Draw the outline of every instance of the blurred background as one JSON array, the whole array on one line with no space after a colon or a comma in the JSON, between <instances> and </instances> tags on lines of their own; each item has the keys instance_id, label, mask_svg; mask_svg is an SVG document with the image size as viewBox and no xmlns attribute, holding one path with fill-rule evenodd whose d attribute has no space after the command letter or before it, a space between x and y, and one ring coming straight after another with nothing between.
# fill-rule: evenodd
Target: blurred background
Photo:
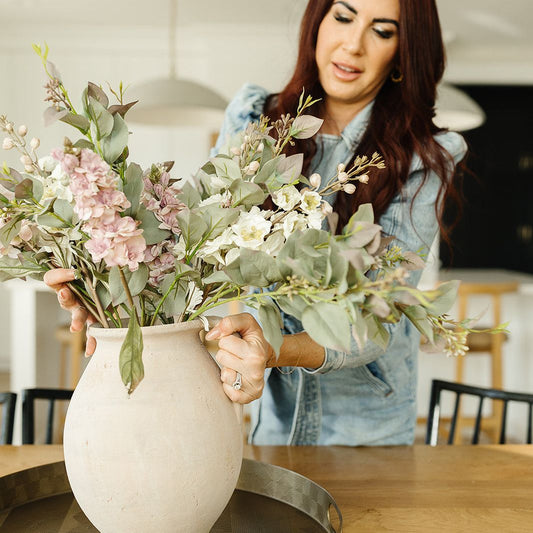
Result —
<instances>
[{"instance_id":1,"label":"blurred background","mask_svg":"<svg viewBox=\"0 0 533 533\"><path fill-rule=\"evenodd\" d=\"M128 87L126 102L143 93L143 103L166 103L169 77L198 83L184 87L182 95L175 93L169 99L190 107L181 120L167 109L152 110L152 125L149 110L131 125L130 159L144 166L157 161L176 160L175 175L189 177L205 160L222 119L224 105L245 82L257 83L275 92L287 82L296 58L299 23L307 0L229 0L223 3L210 0L93 1L61 0L0 0L0 73L0 112L16 123L28 125L29 135L41 138L41 154L62 143L63 135L72 135L72 129L58 122L45 130L42 120L45 76L31 43L49 44L49 59L58 67L75 106L88 80L116 90L121 80ZM529 324L533 314L533 210L531 203L533 191L533 58L533 4L526 0L439 0L439 7L448 56L448 66L439 100L439 119L443 125L462 131L471 147L470 172L465 177L465 216L452 234L453 248L435 242L425 283L429 286L450 277L494 287L502 283L508 287L498 301L492 291L468 302L468 315L481 313L490 324L494 307L500 305L501 321L511 321L510 335L501 349L500 373L504 388L533 391L533 366L530 355L533 338ZM60 386L59 338L53 334L55 327L69 318L57 308L54 295L33 284L0 286L0 390L37 386ZM455 378L457 363L438 353L420 356L419 411L422 419L426 412L431 377ZM464 381L481 385L494 385L494 345L488 345L487 350L465 362ZM5 151L2 156L9 164L18 165L15 155ZM197 107L203 104L216 106L208 112Z\"/></svg>"}]
</instances>

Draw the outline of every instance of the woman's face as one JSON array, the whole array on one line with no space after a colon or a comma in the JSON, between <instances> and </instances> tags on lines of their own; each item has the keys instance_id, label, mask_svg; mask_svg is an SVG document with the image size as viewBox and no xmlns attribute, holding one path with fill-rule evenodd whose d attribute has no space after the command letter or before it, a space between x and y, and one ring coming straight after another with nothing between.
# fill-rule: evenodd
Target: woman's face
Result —
<instances>
[{"instance_id":1,"label":"woman's face","mask_svg":"<svg viewBox=\"0 0 533 533\"><path fill-rule=\"evenodd\" d=\"M336 102L349 105L366 104L375 97L393 68L398 46L398 29L400 10L399 0L334 0L332 6L319 27L316 49L316 60L321 84L326 94L326 99L331 103Z\"/></svg>"}]
</instances>

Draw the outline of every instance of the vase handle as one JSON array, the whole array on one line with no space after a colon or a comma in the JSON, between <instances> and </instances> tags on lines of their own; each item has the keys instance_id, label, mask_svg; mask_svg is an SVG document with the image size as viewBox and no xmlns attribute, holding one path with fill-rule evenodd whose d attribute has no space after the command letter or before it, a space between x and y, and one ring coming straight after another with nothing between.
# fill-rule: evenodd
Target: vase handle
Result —
<instances>
[{"instance_id":1,"label":"vase handle","mask_svg":"<svg viewBox=\"0 0 533 533\"><path fill-rule=\"evenodd\" d=\"M215 355L218 348L218 343L215 341L206 341L205 336L208 330L204 328L199 333L201 342L203 343L211 357L220 370L220 366L216 360ZM243 405L236 402L232 402L237 418L239 425L242 426L243 420ZM214 328L223 318L216 316L208 316L203 318L205 318L210 329ZM233 334L240 337L238 333Z\"/></svg>"}]
</instances>

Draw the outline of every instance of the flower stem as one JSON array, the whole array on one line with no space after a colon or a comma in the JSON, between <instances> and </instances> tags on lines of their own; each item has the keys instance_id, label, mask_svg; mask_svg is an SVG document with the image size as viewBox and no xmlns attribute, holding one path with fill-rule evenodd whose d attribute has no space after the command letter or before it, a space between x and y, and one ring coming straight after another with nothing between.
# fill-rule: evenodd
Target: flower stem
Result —
<instances>
[{"instance_id":1,"label":"flower stem","mask_svg":"<svg viewBox=\"0 0 533 533\"><path fill-rule=\"evenodd\" d=\"M134 318L139 322L135 305L134 301L132 296L126 279L123 270L123 268L119 266L118 268L121 281L125 291L129 303L132 309L132 318Z\"/></svg>"}]
</instances>

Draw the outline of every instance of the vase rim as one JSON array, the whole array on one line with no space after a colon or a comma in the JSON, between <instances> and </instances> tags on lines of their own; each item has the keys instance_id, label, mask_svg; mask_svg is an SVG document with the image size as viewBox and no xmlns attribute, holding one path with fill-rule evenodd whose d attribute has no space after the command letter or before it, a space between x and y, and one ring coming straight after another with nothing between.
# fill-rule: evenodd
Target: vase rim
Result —
<instances>
[{"instance_id":1,"label":"vase rim","mask_svg":"<svg viewBox=\"0 0 533 533\"><path fill-rule=\"evenodd\" d=\"M198 318L190 321L168 324L160 324L152 326L145 326L141 328L143 336L152 335L166 334L170 331L178 331L182 332L187 331L199 331L205 328L204 322ZM127 327L119 328L114 327L104 328L98 322L90 326L88 331L89 335L101 338L105 338L124 337L128 329ZM206 318L209 324L209 328L213 328L221 319L221 317L215 316L207 316ZM127 323L128 319L122 321Z\"/></svg>"}]
</instances>

